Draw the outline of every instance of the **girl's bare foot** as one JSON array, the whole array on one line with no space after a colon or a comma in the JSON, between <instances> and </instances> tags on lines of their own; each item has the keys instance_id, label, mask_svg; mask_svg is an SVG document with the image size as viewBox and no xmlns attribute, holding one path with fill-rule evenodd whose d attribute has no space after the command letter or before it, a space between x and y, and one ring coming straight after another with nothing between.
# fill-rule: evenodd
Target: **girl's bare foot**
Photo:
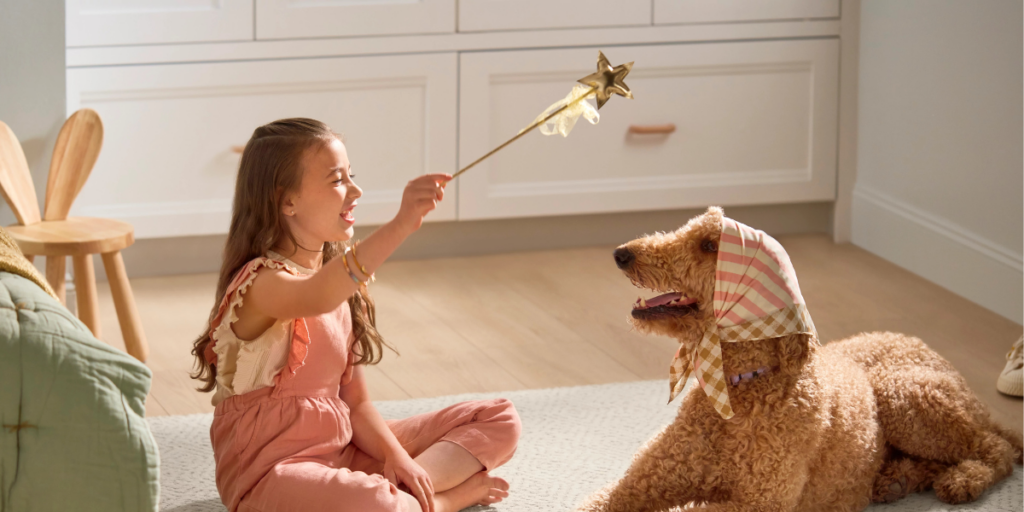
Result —
<instances>
[{"instance_id":1,"label":"girl's bare foot","mask_svg":"<svg viewBox=\"0 0 1024 512\"><path fill-rule=\"evenodd\" d=\"M435 512L456 512L464 508L474 505L491 505L499 502L508 495L509 484L502 478L490 476L485 470L475 474L461 484L447 491L434 495Z\"/></svg>"}]
</instances>

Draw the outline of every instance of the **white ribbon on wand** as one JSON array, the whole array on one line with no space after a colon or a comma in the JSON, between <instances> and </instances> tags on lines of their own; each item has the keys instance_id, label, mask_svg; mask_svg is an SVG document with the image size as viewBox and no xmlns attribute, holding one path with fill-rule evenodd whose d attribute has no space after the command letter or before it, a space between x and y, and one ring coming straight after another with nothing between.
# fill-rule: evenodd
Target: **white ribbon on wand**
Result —
<instances>
[{"instance_id":1,"label":"white ribbon on wand","mask_svg":"<svg viewBox=\"0 0 1024 512\"><path fill-rule=\"evenodd\" d=\"M567 103L548 115L536 120L513 137L468 165L453 175L453 179L465 172L518 139L527 133L551 120L565 111L575 106L588 97L594 94L596 90L596 86L592 86L586 89L586 93ZM562 135L567 136L567 132Z\"/></svg>"}]
</instances>

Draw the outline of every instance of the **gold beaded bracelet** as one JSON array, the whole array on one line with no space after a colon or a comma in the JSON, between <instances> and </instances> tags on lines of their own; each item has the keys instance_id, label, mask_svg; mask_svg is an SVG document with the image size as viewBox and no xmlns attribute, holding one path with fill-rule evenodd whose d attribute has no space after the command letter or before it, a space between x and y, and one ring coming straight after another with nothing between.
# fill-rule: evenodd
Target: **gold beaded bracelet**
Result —
<instances>
[{"instance_id":1,"label":"gold beaded bracelet","mask_svg":"<svg viewBox=\"0 0 1024 512\"><path fill-rule=\"evenodd\" d=\"M353 245L351 252L354 264L360 271L365 276L367 276L367 282L375 282L375 274L367 272L364 266L359 263L356 254L356 250L360 242L356 241Z\"/></svg>"}]
</instances>

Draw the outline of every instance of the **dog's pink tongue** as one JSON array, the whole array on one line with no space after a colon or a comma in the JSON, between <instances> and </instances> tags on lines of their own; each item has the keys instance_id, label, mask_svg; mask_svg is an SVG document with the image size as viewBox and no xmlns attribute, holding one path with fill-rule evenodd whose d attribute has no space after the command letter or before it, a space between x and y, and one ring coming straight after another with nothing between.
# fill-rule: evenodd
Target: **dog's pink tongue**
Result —
<instances>
[{"instance_id":1,"label":"dog's pink tongue","mask_svg":"<svg viewBox=\"0 0 1024 512\"><path fill-rule=\"evenodd\" d=\"M654 307L664 305L668 303L681 298L682 294L678 292L674 292L670 293L667 293L653 298L646 301L646 305L649 307Z\"/></svg>"}]
</instances>

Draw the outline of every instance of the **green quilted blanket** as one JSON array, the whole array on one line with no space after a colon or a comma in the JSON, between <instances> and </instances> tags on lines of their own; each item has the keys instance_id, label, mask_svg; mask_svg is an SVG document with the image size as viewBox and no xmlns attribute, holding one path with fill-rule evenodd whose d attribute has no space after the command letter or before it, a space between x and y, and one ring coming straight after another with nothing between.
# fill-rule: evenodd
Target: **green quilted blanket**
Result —
<instances>
[{"instance_id":1,"label":"green quilted blanket","mask_svg":"<svg viewBox=\"0 0 1024 512\"><path fill-rule=\"evenodd\" d=\"M146 423L144 402L151 384L151 371L132 357L95 339L87 328L65 308L33 282L18 275L0 271L0 461L0 512L44 511L156 511L158 506L158 450Z\"/></svg>"}]
</instances>

